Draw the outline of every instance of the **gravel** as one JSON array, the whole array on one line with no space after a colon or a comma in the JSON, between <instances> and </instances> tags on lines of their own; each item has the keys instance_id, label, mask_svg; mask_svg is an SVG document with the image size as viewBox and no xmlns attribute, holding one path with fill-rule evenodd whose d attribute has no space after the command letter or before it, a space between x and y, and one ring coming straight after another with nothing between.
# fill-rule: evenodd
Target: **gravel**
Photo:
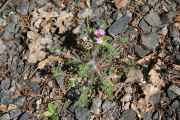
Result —
<instances>
[{"instance_id":1,"label":"gravel","mask_svg":"<svg viewBox=\"0 0 180 120\"><path fill-rule=\"evenodd\" d=\"M19 2L21 3L16 6L16 11L22 15L27 15L30 3L28 2Z\"/></svg>"},{"instance_id":2,"label":"gravel","mask_svg":"<svg viewBox=\"0 0 180 120\"><path fill-rule=\"evenodd\" d=\"M72 88L71 88L67 93L66 97L72 101L74 101L78 100L79 96L80 98L81 92L80 93L79 88L74 88L76 87Z\"/></svg>"},{"instance_id":3,"label":"gravel","mask_svg":"<svg viewBox=\"0 0 180 120\"><path fill-rule=\"evenodd\" d=\"M135 45L134 49L136 54L141 57L145 56L149 53L151 53L149 51L141 47L142 46Z\"/></svg>"},{"instance_id":4,"label":"gravel","mask_svg":"<svg viewBox=\"0 0 180 120\"><path fill-rule=\"evenodd\" d=\"M150 111L146 112L145 119L146 120L150 120L152 117L153 113L150 109Z\"/></svg>"},{"instance_id":5,"label":"gravel","mask_svg":"<svg viewBox=\"0 0 180 120\"><path fill-rule=\"evenodd\" d=\"M0 55L4 53L6 49L6 47L1 39L0 40L0 47L1 45L0 50Z\"/></svg>"},{"instance_id":6,"label":"gravel","mask_svg":"<svg viewBox=\"0 0 180 120\"><path fill-rule=\"evenodd\" d=\"M107 111L111 109L113 106L112 102L108 100L104 100L106 101L102 104L102 107L103 111Z\"/></svg>"},{"instance_id":7,"label":"gravel","mask_svg":"<svg viewBox=\"0 0 180 120\"><path fill-rule=\"evenodd\" d=\"M4 90L0 91L0 103L7 105L7 106L11 103L12 103L13 100L10 98L10 94L11 94L10 90Z\"/></svg>"},{"instance_id":8,"label":"gravel","mask_svg":"<svg viewBox=\"0 0 180 120\"><path fill-rule=\"evenodd\" d=\"M99 98L93 98L92 101L92 105L90 111L91 112L95 114L99 114L101 110L100 108L102 103L102 100Z\"/></svg>"},{"instance_id":9,"label":"gravel","mask_svg":"<svg viewBox=\"0 0 180 120\"><path fill-rule=\"evenodd\" d=\"M159 118L159 112L157 111L155 111L152 118L156 120L157 119Z\"/></svg>"},{"instance_id":10,"label":"gravel","mask_svg":"<svg viewBox=\"0 0 180 120\"><path fill-rule=\"evenodd\" d=\"M15 110L11 110L10 113L10 117L11 119L18 118L21 113L21 109L17 109Z\"/></svg>"},{"instance_id":11,"label":"gravel","mask_svg":"<svg viewBox=\"0 0 180 120\"><path fill-rule=\"evenodd\" d=\"M5 90L9 89L11 82L8 78L3 79L5 80L0 81L0 89L7 89Z\"/></svg>"},{"instance_id":12,"label":"gravel","mask_svg":"<svg viewBox=\"0 0 180 120\"><path fill-rule=\"evenodd\" d=\"M150 24L152 26L157 26L161 24L161 21L159 15L156 13L152 12L150 13L144 17L144 18L148 24Z\"/></svg>"},{"instance_id":13,"label":"gravel","mask_svg":"<svg viewBox=\"0 0 180 120\"><path fill-rule=\"evenodd\" d=\"M20 116L19 120L28 120L31 116L29 112L25 112Z\"/></svg>"},{"instance_id":14,"label":"gravel","mask_svg":"<svg viewBox=\"0 0 180 120\"><path fill-rule=\"evenodd\" d=\"M76 108L75 111L75 116L77 120L90 120L90 112L87 108L81 107L80 106Z\"/></svg>"},{"instance_id":15,"label":"gravel","mask_svg":"<svg viewBox=\"0 0 180 120\"><path fill-rule=\"evenodd\" d=\"M159 92L158 94L156 94L150 97L149 100L153 102L155 104L159 104L160 103L161 95Z\"/></svg>"},{"instance_id":16,"label":"gravel","mask_svg":"<svg viewBox=\"0 0 180 120\"><path fill-rule=\"evenodd\" d=\"M0 118L0 120L10 120L10 116L7 112L6 114L3 114Z\"/></svg>"},{"instance_id":17,"label":"gravel","mask_svg":"<svg viewBox=\"0 0 180 120\"><path fill-rule=\"evenodd\" d=\"M30 82L29 81L28 86L30 86L30 87L33 91L34 92L38 94L40 94L40 85L36 82Z\"/></svg>"},{"instance_id":18,"label":"gravel","mask_svg":"<svg viewBox=\"0 0 180 120\"><path fill-rule=\"evenodd\" d=\"M180 96L180 88L177 86L173 84L174 85L171 85L168 89L176 94Z\"/></svg>"},{"instance_id":19,"label":"gravel","mask_svg":"<svg viewBox=\"0 0 180 120\"><path fill-rule=\"evenodd\" d=\"M149 7L145 5L141 6L141 11L144 13L148 13L149 11Z\"/></svg>"},{"instance_id":20,"label":"gravel","mask_svg":"<svg viewBox=\"0 0 180 120\"><path fill-rule=\"evenodd\" d=\"M75 108L78 107L74 105L76 104L70 104L67 108L68 111L74 113L75 112Z\"/></svg>"},{"instance_id":21,"label":"gravel","mask_svg":"<svg viewBox=\"0 0 180 120\"><path fill-rule=\"evenodd\" d=\"M171 104L171 108L172 107L176 109L180 107L180 102L177 100L176 100Z\"/></svg>"},{"instance_id":22,"label":"gravel","mask_svg":"<svg viewBox=\"0 0 180 120\"><path fill-rule=\"evenodd\" d=\"M79 19L85 18L92 15L92 10L88 8L86 8L82 9L81 11L79 11L77 15Z\"/></svg>"},{"instance_id":23,"label":"gravel","mask_svg":"<svg viewBox=\"0 0 180 120\"><path fill-rule=\"evenodd\" d=\"M24 96L19 97L17 100L15 100L14 104L21 107L23 106L26 99L26 97Z\"/></svg>"},{"instance_id":24,"label":"gravel","mask_svg":"<svg viewBox=\"0 0 180 120\"><path fill-rule=\"evenodd\" d=\"M121 118L118 120L136 120L136 114L133 110L129 109L125 111L122 113L122 114Z\"/></svg>"},{"instance_id":25,"label":"gravel","mask_svg":"<svg viewBox=\"0 0 180 120\"><path fill-rule=\"evenodd\" d=\"M108 33L112 36L114 36L120 33L125 31L127 26L130 21L131 23L131 18L128 16L124 16L126 17L123 17L114 22L110 28L108 29Z\"/></svg>"},{"instance_id":26,"label":"gravel","mask_svg":"<svg viewBox=\"0 0 180 120\"><path fill-rule=\"evenodd\" d=\"M139 27L146 33L150 32L152 28L152 27L147 24L144 19L142 19L139 24Z\"/></svg>"},{"instance_id":27,"label":"gravel","mask_svg":"<svg viewBox=\"0 0 180 120\"><path fill-rule=\"evenodd\" d=\"M92 7L96 7L102 4L104 4L102 3L106 0L92 0Z\"/></svg>"}]
</instances>

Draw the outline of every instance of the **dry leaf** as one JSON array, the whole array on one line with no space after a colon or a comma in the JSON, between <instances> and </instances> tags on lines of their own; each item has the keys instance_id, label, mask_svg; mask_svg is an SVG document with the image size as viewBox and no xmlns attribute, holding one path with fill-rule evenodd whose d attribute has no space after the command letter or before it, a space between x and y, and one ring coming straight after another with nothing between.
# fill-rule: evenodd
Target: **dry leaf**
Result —
<instances>
[{"instance_id":1,"label":"dry leaf","mask_svg":"<svg viewBox=\"0 0 180 120\"><path fill-rule=\"evenodd\" d=\"M139 70L140 71L131 69L128 73L127 78L125 82L127 83L131 82L129 83L137 82L135 81L141 82L143 79L143 75L141 71Z\"/></svg>"},{"instance_id":2,"label":"dry leaf","mask_svg":"<svg viewBox=\"0 0 180 120\"><path fill-rule=\"evenodd\" d=\"M180 23L176 22L175 24L174 22L174 25L176 28L180 30Z\"/></svg>"},{"instance_id":3,"label":"dry leaf","mask_svg":"<svg viewBox=\"0 0 180 120\"><path fill-rule=\"evenodd\" d=\"M3 113L8 112L7 106L3 104L0 104L0 109Z\"/></svg>"},{"instance_id":4,"label":"dry leaf","mask_svg":"<svg viewBox=\"0 0 180 120\"><path fill-rule=\"evenodd\" d=\"M157 73L153 68L152 71L151 69L149 73L150 77L150 80L149 80L152 84L153 85L157 87L165 86L165 84L163 80L161 79L160 74L161 73Z\"/></svg>"},{"instance_id":5,"label":"dry leaf","mask_svg":"<svg viewBox=\"0 0 180 120\"><path fill-rule=\"evenodd\" d=\"M129 2L129 0L114 0L115 5L118 9L126 7Z\"/></svg>"},{"instance_id":6,"label":"dry leaf","mask_svg":"<svg viewBox=\"0 0 180 120\"><path fill-rule=\"evenodd\" d=\"M17 106L13 104L9 104L8 109L8 111L17 109L18 107Z\"/></svg>"},{"instance_id":7,"label":"dry leaf","mask_svg":"<svg viewBox=\"0 0 180 120\"><path fill-rule=\"evenodd\" d=\"M173 64L173 70L175 70L180 71L180 65Z\"/></svg>"},{"instance_id":8,"label":"dry leaf","mask_svg":"<svg viewBox=\"0 0 180 120\"><path fill-rule=\"evenodd\" d=\"M178 15L175 19L176 22L180 22L180 15Z\"/></svg>"}]
</instances>

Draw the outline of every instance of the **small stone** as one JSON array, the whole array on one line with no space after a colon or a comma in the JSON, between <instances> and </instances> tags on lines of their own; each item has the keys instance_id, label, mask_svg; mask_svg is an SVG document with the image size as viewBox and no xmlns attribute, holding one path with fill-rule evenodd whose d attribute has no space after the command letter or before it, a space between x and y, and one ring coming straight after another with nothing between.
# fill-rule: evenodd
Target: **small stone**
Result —
<instances>
[{"instance_id":1,"label":"small stone","mask_svg":"<svg viewBox=\"0 0 180 120\"><path fill-rule=\"evenodd\" d=\"M112 117L112 113L109 111L107 111L103 116L104 119L108 119L108 118Z\"/></svg>"},{"instance_id":2,"label":"small stone","mask_svg":"<svg viewBox=\"0 0 180 120\"><path fill-rule=\"evenodd\" d=\"M153 113L150 109L150 111L146 112L145 119L146 120L150 120L152 117Z\"/></svg>"},{"instance_id":3,"label":"small stone","mask_svg":"<svg viewBox=\"0 0 180 120\"><path fill-rule=\"evenodd\" d=\"M21 109L17 109L15 110L11 110L10 113L10 118L13 119L19 117L19 116L21 113Z\"/></svg>"},{"instance_id":4,"label":"small stone","mask_svg":"<svg viewBox=\"0 0 180 120\"><path fill-rule=\"evenodd\" d=\"M4 65L5 62L7 62L7 56L5 55L0 55L0 66Z\"/></svg>"},{"instance_id":5,"label":"small stone","mask_svg":"<svg viewBox=\"0 0 180 120\"><path fill-rule=\"evenodd\" d=\"M136 120L136 114L133 110L129 109L125 111L122 113L122 114L121 118L118 120Z\"/></svg>"},{"instance_id":6,"label":"small stone","mask_svg":"<svg viewBox=\"0 0 180 120\"><path fill-rule=\"evenodd\" d=\"M176 114L176 120L180 120L180 111L177 111Z\"/></svg>"},{"instance_id":7,"label":"small stone","mask_svg":"<svg viewBox=\"0 0 180 120\"><path fill-rule=\"evenodd\" d=\"M62 88L64 84L64 77L62 76L59 76L55 77L55 79L59 87Z\"/></svg>"},{"instance_id":8,"label":"small stone","mask_svg":"<svg viewBox=\"0 0 180 120\"><path fill-rule=\"evenodd\" d=\"M147 4L153 6L159 1L157 0L148 0Z\"/></svg>"},{"instance_id":9,"label":"small stone","mask_svg":"<svg viewBox=\"0 0 180 120\"><path fill-rule=\"evenodd\" d=\"M153 102L155 104L159 104L160 103L161 95L159 92L158 94L156 94L150 97L149 100Z\"/></svg>"},{"instance_id":10,"label":"small stone","mask_svg":"<svg viewBox=\"0 0 180 120\"><path fill-rule=\"evenodd\" d=\"M178 96L177 95L169 90L167 90L168 97L172 99L174 99Z\"/></svg>"},{"instance_id":11,"label":"small stone","mask_svg":"<svg viewBox=\"0 0 180 120\"><path fill-rule=\"evenodd\" d=\"M146 50L143 48L137 45L134 47L134 49L136 54L141 57L145 56L150 53L148 50Z\"/></svg>"},{"instance_id":12,"label":"small stone","mask_svg":"<svg viewBox=\"0 0 180 120\"><path fill-rule=\"evenodd\" d=\"M61 113L62 111L62 106L58 106L56 109L57 114Z\"/></svg>"},{"instance_id":13,"label":"small stone","mask_svg":"<svg viewBox=\"0 0 180 120\"><path fill-rule=\"evenodd\" d=\"M16 6L16 11L21 14L23 15L27 15L29 7L29 2L19 2L21 3Z\"/></svg>"},{"instance_id":14,"label":"small stone","mask_svg":"<svg viewBox=\"0 0 180 120\"><path fill-rule=\"evenodd\" d=\"M39 5L42 6L46 3L47 3L48 0L38 0L34 1Z\"/></svg>"},{"instance_id":15,"label":"small stone","mask_svg":"<svg viewBox=\"0 0 180 120\"><path fill-rule=\"evenodd\" d=\"M13 99L12 101L12 98L10 98L10 94L11 94L10 90L2 90L0 93L0 103L7 105L8 106L11 102L12 104Z\"/></svg>"},{"instance_id":16,"label":"small stone","mask_svg":"<svg viewBox=\"0 0 180 120\"><path fill-rule=\"evenodd\" d=\"M53 85L53 83L54 82L50 81L49 80L48 85L50 88L51 88L55 87Z\"/></svg>"},{"instance_id":17,"label":"small stone","mask_svg":"<svg viewBox=\"0 0 180 120\"><path fill-rule=\"evenodd\" d=\"M102 107L103 111L107 111L111 109L113 106L112 102L108 101L110 100L105 100L105 101L102 105Z\"/></svg>"},{"instance_id":18,"label":"small stone","mask_svg":"<svg viewBox=\"0 0 180 120\"><path fill-rule=\"evenodd\" d=\"M0 89L7 89L5 90L9 89L11 82L8 78L3 79L5 80L0 81Z\"/></svg>"},{"instance_id":19,"label":"small stone","mask_svg":"<svg viewBox=\"0 0 180 120\"><path fill-rule=\"evenodd\" d=\"M20 117L19 120L28 120L31 116L29 112L27 112L23 113Z\"/></svg>"},{"instance_id":20,"label":"small stone","mask_svg":"<svg viewBox=\"0 0 180 120\"><path fill-rule=\"evenodd\" d=\"M180 35L180 33L178 29L174 27L170 27L169 30L169 36L172 37L179 37Z\"/></svg>"},{"instance_id":21,"label":"small stone","mask_svg":"<svg viewBox=\"0 0 180 120\"><path fill-rule=\"evenodd\" d=\"M169 23L169 19L167 15L164 13L163 12L160 16L160 19L163 24L168 24Z\"/></svg>"},{"instance_id":22,"label":"small stone","mask_svg":"<svg viewBox=\"0 0 180 120\"><path fill-rule=\"evenodd\" d=\"M141 10L144 14L145 13L149 12L149 7L145 5L144 4L141 8Z\"/></svg>"},{"instance_id":23,"label":"small stone","mask_svg":"<svg viewBox=\"0 0 180 120\"><path fill-rule=\"evenodd\" d=\"M153 115L153 119L158 119L159 117L159 113L160 112L156 111L155 112Z\"/></svg>"},{"instance_id":24,"label":"small stone","mask_svg":"<svg viewBox=\"0 0 180 120\"><path fill-rule=\"evenodd\" d=\"M112 36L114 36L120 33L125 31L128 24L131 20L132 19L128 16L124 16L126 17L121 18L114 22L110 28L108 29L108 33Z\"/></svg>"},{"instance_id":25,"label":"small stone","mask_svg":"<svg viewBox=\"0 0 180 120\"><path fill-rule=\"evenodd\" d=\"M40 85L36 82L30 82L29 81L28 86L30 86L30 87L33 91L34 92L38 94L40 94Z\"/></svg>"},{"instance_id":26,"label":"small stone","mask_svg":"<svg viewBox=\"0 0 180 120\"><path fill-rule=\"evenodd\" d=\"M81 26L77 26L79 27L76 27L73 31L74 34L80 33L81 29Z\"/></svg>"},{"instance_id":27,"label":"small stone","mask_svg":"<svg viewBox=\"0 0 180 120\"><path fill-rule=\"evenodd\" d=\"M153 50L159 45L158 40L160 37L161 36L155 33L152 32L145 35L142 35L141 37L142 45L148 49L149 50Z\"/></svg>"},{"instance_id":28,"label":"small stone","mask_svg":"<svg viewBox=\"0 0 180 120\"><path fill-rule=\"evenodd\" d=\"M75 108L78 107L74 104L70 104L67 108L68 111L74 113L75 112Z\"/></svg>"},{"instance_id":29,"label":"small stone","mask_svg":"<svg viewBox=\"0 0 180 120\"><path fill-rule=\"evenodd\" d=\"M114 118L118 118L120 115L120 111L116 109L112 114Z\"/></svg>"},{"instance_id":30,"label":"small stone","mask_svg":"<svg viewBox=\"0 0 180 120\"><path fill-rule=\"evenodd\" d=\"M79 106L80 107L76 107L75 111L75 115L77 120L90 120L90 111L86 108Z\"/></svg>"},{"instance_id":31,"label":"small stone","mask_svg":"<svg viewBox=\"0 0 180 120\"><path fill-rule=\"evenodd\" d=\"M69 114L65 117L69 120L71 120L72 116L73 115Z\"/></svg>"},{"instance_id":32,"label":"small stone","mask_svg":"<svg viewBox=\"0 0 180 120\"><path fill-rule=\"evenodd\" d=\"M171 85L168 89L176 94L180 96L180 88L177 86L173 84L174 85Z\"/></svg>"},{"instance_id":33,"label":"small stone","mask_svg":"<svg viewBox=\"0 0 180 120\"><path fill-rule=\"evenodd\" d=\"M81 94L80 90L79 89L79 88L74 87L70 89L67 93L66 97L72 101L74 101L78 100Z\"/></svg>"},{"instance_id":34,"label":"small stone","mask_svg":"<svg viewBox=\"0 0 180 120\"><path fill-rule=\"evenodd\" d=\"M23 106L26 98L25 96L22 96L20 97L16 100L15 100L14 104L21 107Z\"/></svg>"},{"instance_id":35,"label":"small stone","mask_svg":"<svg viewBox=\"0 0 180 120\"><path fill-rule=\"evenodd\" d=\"M143 18L147 21L148 25L149 24L152 26L157 26L161 24L160 18L158 14L153 12L150 13Z\"/></svg>"},{"instance_id":36,"label":"small stone","mask_svg":"<svg viewBox=\"0 0 180 120\"><path fill-rule=\"evenodd\" d=\"M152 28L152 27L147 24L144 19L142 19L139 24L139 27L146 33L150 32Z\"/></svg>"},{"instance_id":37,"label":"small stone","mask_svg":"<svg viewBox=\"0 0 180 120\"><path fill-rule=\"evenodd\" d=\"M0 55L4 53L6 49L6 47L1 39L0 40L0 47L1 45L0 50Z\"/></svg>"},{"instance_id":38,"label":"small stone","mask_svg":"<svg viewBox=\"0 0 180 120\"><path fill-rule=\"evenodd\" d=\"M77 15L78 17L78 18L82 19L80 18L85 18L92 15L92 10L88 8L86 8L82 9L81 11L79 11Z\"/></svg>"},{"instance_id":39,"label":"small stone","mask_svg":"<svg viewBox=\"0 0 180 120\"><path fill-rule=\"evenodd\" d=\"M92 7L96 7L102 4L103 4L104 0L92 0Z\"/></svg>"},{"instance_id":40,"label":"small stone","mask_svg":"<svg viewBox=\"0 0 180 120\"><path fill-rule=\"evenodd\" d=\"M163 28L162 28L160 32L165 36L167 35L168 31L167 26Z\"/></svg>"},{"instance_id":41,"label":"small stone","mask_svg":"<svg viewBox=\"0 0 180 120\"><path fill-rule=\"evenodd\" d=\"M176 55L175 59L176 57L176 62L179 63L180 63L180 54Z\"/></svg>"},{"instance_id":42,"label":"small stone","mask_svg":"<svg viewBox=\"0 0 180 120\"><path fill-rule=\"evenodd\" d=\"M0 118L0 120L10 120L10 116L7 112L6 114L3 114Z\"/></svg>"},{"instance_id":43,"label":"small stone","mask_svg":"<svg viewBox=\"0 0 180 120\"><path fill-rule=\"evenodd\" d=\"M100 109L102 102L103 101L99 98L93 98L92 101L92 105L90 111L91 112L95 114L99 114L101 110Z\"/></svg>"}]
</instances>

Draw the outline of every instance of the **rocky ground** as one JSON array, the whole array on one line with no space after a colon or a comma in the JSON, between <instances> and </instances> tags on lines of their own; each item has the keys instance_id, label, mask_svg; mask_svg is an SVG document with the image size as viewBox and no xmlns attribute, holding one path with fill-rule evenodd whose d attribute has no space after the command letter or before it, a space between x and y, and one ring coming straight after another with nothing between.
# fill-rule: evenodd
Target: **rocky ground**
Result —
<instances>
[{"instance_id":1,"label":"rocky ground","mask_svg":"<svg viewBox=\"0 0 180 120\"><path fill-rule=\"evenodd\" d=\"M48 119L48 117L43 116L43 112L48 110L47 106L50 102L59 104L56 110L60 120L96 120L100 119L115 120L134 120L138 119L155 120L159 119L168 120L180 120L180 114L180 49L180 0L102 0L10 0L0 0L1 11L0 24L0 120L31 120ZM80 106L75 106L74 101L78 95L78 89L67 87L66 79L51 78L51 69L57 65L57 63L62 63L64 59L67 59L66 54L68 55L76 52L77 47L73 47L79 42L85 43L89 37L87 33L83 33L77 37L77 35L87 28L88 25L97 29L102 27L101 21L107 21L106 34L111 40L117 40L117 36L127 37L127 41L121 41L117 44L120 50L119 55L116 59L115 66L119 72L115 77L111 77L112 83L116 87L112 98L107 97L98 90L94 93L88 95L91 102L87 107ZM54 55L49 49L53 46L61 47L55 52L64 52L65 54ZM136 65L124 64L123 60L134 61L138 66L138 70L130 69ZM88 49L88 46L83 45L84 49ZM126 72L127 68L129 72Z\"/></svg>"}]
</instances>

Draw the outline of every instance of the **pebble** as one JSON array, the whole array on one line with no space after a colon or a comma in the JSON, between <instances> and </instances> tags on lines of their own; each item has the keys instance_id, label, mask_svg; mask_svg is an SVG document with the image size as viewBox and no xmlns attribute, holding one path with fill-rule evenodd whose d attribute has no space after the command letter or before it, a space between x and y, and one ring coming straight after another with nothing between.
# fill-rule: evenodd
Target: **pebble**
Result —
<instances>
[{"instance_id":1,"label":"pebble","mask_svg":"<svg viewBox=\"0 0 180 120\"><path fill-rule=\"evenodd\" d=\"M161 19L162 24L168 24L170 22L168 16L164 13L163 12L160 16L160 21Z\"/></svg>"},{"instance_id":2,"label":"pebble","mask_svg":"<svg viewBox=\"0 0 180 120\"><path fill-rule=\"evenodd\" d=\"M17 100L15 100L14 104L21 107L23 106L26 99L26 97L24 96L19 97Z\"/></svg>"},{"instance_id":3,"label":"pebble","mask_svg":"<svg viewBox=\"0 0 180 120\"><path fill-rule=\"evenodd\" d=\"M121 118L118 120L136 120L136 114L133 110L129 109L127 109L127 110L123 112Z\"/></svg>"},{"instance_id":4,"label":"pebble","mask_svg":"<svg viewBox=\"0 0 180 120\"><path fill-rule=\"evenodd\" d=\"M1 45L0 50L0 55L4 53L6 49L6 47L1 39L0 40L0 47Z\"/></svg>"},{"instance_id":5,"label":"pebble","mask_svg":"<svg viewBox=\"0 0 180 120\"><path fill-rule=\"evenodd\" d=\"M178 96L177 95L169 90L167 90L168 97L172 99L174 99Z\"/></svg>"},{"instance_id":6,"label":"pebble","mask_svg":"<svg viewBox=\"0 0 180 120\"><path fill-rule=\"evenodd\" d=\"M180 102L177 100L176 100L171 104L171 108L172 107L176 109L180 107Z\"/></svg>"},{"instance_id":7,"label":"pebble","mask_svg":"<svg viewBox=\"0 0 180 120\"><path fill-rule=\"evenodd\" d=\"M153 113L150 109L150 111L146 112L145 119L146 120L150 120L152 117Z\"/></svg>"},{"instance_id":8,"label":"pebble","mask_svg":"<svg viewBox=\"0 0 180 120\"><path fill-rule=\"evenodd\" d=\"M19 120L28 120L31 116L29 112L25 112L20 116Z\"/></svg>"},{"instance_id":9,"label":"pebble","mask_svg":"<svg viewBox=\"0 0 180 120\"><path fill-rule=\"evenodd\" d=\"M78 100L81 94L80 90L79 89L79 88L74 87L70 89L67 93L66 97L72 101L74 101Z\"/></svg>"},{"instance_id":10,"label":"pebble","mask_svg":"<svg viewBox=\"0 0 180 120\"><path fill-rule=\"evenodd\" d=\"M0 81L0 89L7 89L5 90L9 89L11 82L8 78L4 78L6 79Z\"/></svg>"},{"instance_id":11,"label":"pebble","mask_svg":"<svg viewBox=\"0 0 180 120\"><path fill-rule=\"evenodd\" d=\"M110 28L108 29L108 33L112 36L114 36L120 33L125 31L126 30L126 26L127 26L130 21L131 23L131 18L128 16L124 16L126 17L123 17L114 22Z\"/></svg>"},{"instance_id":12,"label":"pebble","mask_svg":"<svg viewBox=\"0 0 180 120\"><path fill-rule=\"evenodd\" d=\"M157 111L155 111L152 118L155 120L159 118L159 112Z\"/></svg>"},{"instance_id":13,"label":"pebble","mask_svg":"<svg viewBox=\"0 0 180 120\"><path fill-rule=\"evenodd\" d=\"M158 94L156 94L150 97L149 100L153 102L155 104L159 104L160 103L161 95L159 92Z\"/></svg>"},{"instance_id":14,"label":"pebble","mask_svg":"<svg viewBox=\"0 0 180 120\"><path fill-rule=\"evenodd\" d=\"M161 24L161 22L160 18L158 14L153 12L150 12L149 14L144 17L144 18L148 24L150 24L152 26L157 26Z\"/></svg>"},{"instance_id":15,"label":"pebble","mask_svg":"<svg viewBox=\"0 0 180 120\"><path fill-rule=\"evenodd\" d=\"M102 4L104 4L102 3L106 0L92 0L92 7L96 7Z\"/></svg>"},{"instance_id":16,"label":"pebble","mask_svg":"<svg viewBox=\"0 0 180 120\"><path fill-rule=\"evenodd\" d=\"M172 37L179 37L180 35L180 33L178 29L174 27L169 27L169 36Z\"/></svg>"},{"instance_id":17,"label":"pebble","mask_svg":"<svg viewBox=\"0 0 180 120\"><path fill-rule=\"evenodd\" d=\"M165 27L160 30L162 31L160 31L162 35L166 36L168 32L167 26L165 26Z\"/></svg>"},{"instance_id":18,"label":"pebble","mask_svg":"<svg viewBox=\"0 0 180 120\"><path fill-rule=\"evenodd\" d=\"M88 8L86 8L82 9L81 11L79 11L77 15L79 19L84 18L85 18L92 15L92 10Z\"/></svg>"},{"instance_id":19,"label":"pebble","mask_svg":"<svg viewBox=\"0 0 180 120\"><path fill-rule=\"evenodd\" d=\"M168 89L176 94L180 96L180 88L177 86L173 84L174 85L171 85Z\"/></svg>"},{"instance_id":20,"label":"pebble","mask_svg":"<svg viewBox=\"0 0 180 120\"><path fill-rule=\"evenodd\" d=\"M147 3L149 5L153 6L159 1L157 0L148 0Z\"/></svg>"},{"instance_id":21,"label":"pebble","mask_svg":"<svg viewBox=\"0 0 180 120\"><path fill-rule=\"evenodd\" d=\"M106 101L102 104L102 107L103 111L107 111L111 109L113 106L112 102L108 100L104 100Z\"/></svg>"},{"instance_id":22,"label":"pebble","mask_svg":"<svg viewBox=\"0 0 180 120\"><path fill-rule=\"evenodd\" d=\"M120 111L116 109L112 114L114 118L118 118L120 115Z\"/></svg>"},{"instance_id":23,"label":"pebble","mask_svg":"<svg viewBox=\"0 0 180 120\"><path fill-rule=\"evenodd\" d=\"M64 77L62 76L56 76L55 79L59 87L62 88L64 84Z\"/></svg>"},{"instance_id":24,"label":"pebble","mask_svg":"<svg viewBox=\"0 0 180 120\"><path fill-rule=\"evenodd\" d=\"M86 108L79 106L80 107L76 107L75 112L75 116L77 120L90 120L90 111Z\"/></svg>"},{"instance_id":25,"label":"pebble","mask_svg":"<svg viewBox=\"0 0 180 120\"><path fill-rule=\"evenodd\" d=\"M149 50L153 50L159 45L158 40L160 37L161 36L155 33L151 32L145 35L142 35L141 38L142 45Z\"/></svg>"},{"instance_id":26,"label":"pebble","mask_svg":"<svg viewBox=\"0 0 180 120\"><path fill-rule=\"evenodd\" d=\"M176 55L175 59L176 57L176 61L179 65L180 61L180 54Z\"/></svg>"},{"instance_id":27,"label":"pebble","mask_svg":"<svg viewBox=\"0 0 180 120\"><path fill-rule=\"evenodd\" d=\"M150 53L149 51L137 45L135 45L134 49L136 54L141 57L145 56Z\"/></svg>"},{"instance_id":28,"label":"pebble","mask_svg":"<svg viewBox=\"0 0 180 120\"><path fill-rule=\"evenodd\" d=\"M141 11L144 13L148 13L149 11L149 7L145 5L141 6Z\"/></svg>"},{"instance_id":29,"label":"pebble","mask_svg":"<svg viewBox=\"0 0 180 120\"><path fill-rule=\"evenodd\" d=\"M10 113L10 118L13 119L19 117L19 116L21 113L21 109L17 109L15 110L11 110Z\"/></svg>"},{"instance_id":30,"label":"pebble","mask_svg":"<svg viewBox=\"0 0 180 120\"><path fill-rule=\"evenodd\" d=\"M46 3L47 3L48 0L38 0L34 1L39 5L42 6Z\"/></svg>"},{"instance_id":31,"label":"pebble","mask_svg":"<svg viewBox=\"0 0 180 120\"><path fill-rule=\"evenodd\" d=\"M19 2L21 3L16 6L16 11L22 15L27 15L30 3L29 5L29 2Z\"/></svg>"},{"instance_id":32,"label":"pebble","mask_svg":"<svg viewBox=\"0 0 180 120\"><path fill-rule=\"evenodd\" d=\"M13 100L10 98L10 94L11 94L10 90L4 90L0 91L0 103L7 105L7 106L11 103L12 103Z\"/></svg>"},{"instance_id":33,"label":"pebble","mask_svg":"<svg viewBox=\"0 0 180 120\"><path fill-rule=\"evenodd\" d=\"M7 112L6 114L3 114L0 118L0 120L10 120L10 116Z\"/></svg>"},{"instance_id":34,"label":"pebble","mask_svg":"<svg viewBox=\"0 0 180 120\"><path fill-rule=\"evenodd\" d=\"M103 116L104 119L108 119L108 118L112 117L112 113L109 111L107 111Z\"/></svg>"},{"instance_id":35,"label":"pebble","mask_svg":"<svg viewBox=\"0 0 180 120\"><path fill-rule=\"evenodd\" d=\"M78 107L74 104L70 104L67 108L68 111L72 113L76 112L75 111L75 108Z\"/></svg>"},{"instance_id":36,"label":"pebble","mask_svg":"<svg viewBox=\"0 0 180 120\"><path fill-rule=\"evenodd\" d=\"M29 82L28 85L33 91L34 92L38 94L40 94L40 85L36 82Z\"/></svg>"},{"instance_id":37,"label":"pebble","mask_svg":"<svg viewBox=\"0 0 180 120\"><path fill-rule=\"evenodd\" d=\"M102 103L102 100L99 98L93 98L92 101L92 105L90 111L91 112L95 114L99 114L101 110L100 108Z\"/></svg>"}]
</instances>

